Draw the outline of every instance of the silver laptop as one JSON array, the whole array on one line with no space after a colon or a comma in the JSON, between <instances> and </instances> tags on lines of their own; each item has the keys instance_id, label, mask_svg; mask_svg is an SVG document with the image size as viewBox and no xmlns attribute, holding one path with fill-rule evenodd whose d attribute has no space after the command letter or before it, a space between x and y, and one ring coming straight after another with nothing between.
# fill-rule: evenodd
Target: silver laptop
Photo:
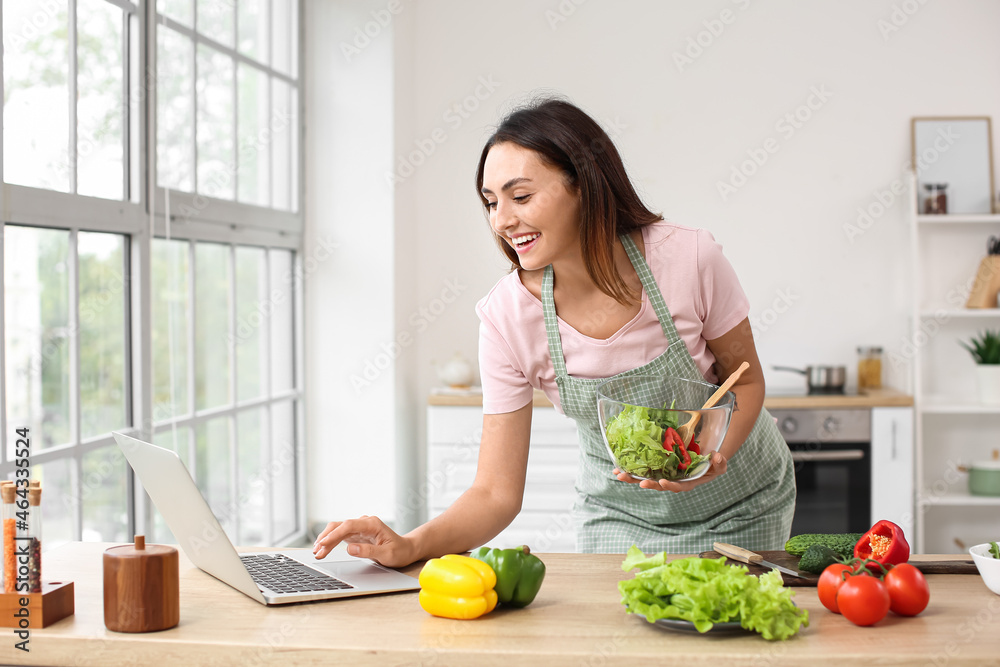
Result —
<instances>
[{"instance_id":1,"label":"silver laptop","mask_svg":"<svg viewBox=\"0 0 1000 667\"><path fill-rule=\"evenodd\" d=\"M238 553L225 533L185 466L175 452L114 432L113 436L188 558L199 568L262 604L273 605L414 590L420 588L417 579L367 561L334 553L318 561L308 549Z\"/></svg>"}]
</instances>

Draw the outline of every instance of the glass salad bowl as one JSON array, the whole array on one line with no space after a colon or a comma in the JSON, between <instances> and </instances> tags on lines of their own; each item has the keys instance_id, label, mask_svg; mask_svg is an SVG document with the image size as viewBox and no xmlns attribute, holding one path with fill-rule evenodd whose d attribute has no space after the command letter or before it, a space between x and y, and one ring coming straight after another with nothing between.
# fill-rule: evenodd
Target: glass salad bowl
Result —
<instances>
[{"instance_id":1,"label":"glass salad bowl","mask_svg":"<svg viewBox=\"0 0 1000 667\"><path fill-rule=\"evenodd\" d=\"M702 407L719 387L710 383L667 376L634 375L612 379L601 384L597 390L597 403L600 425L606 446L618 469L637 479L688 481L704 476L710 466L709 455L719 449L728 429L736 396L729 390L710 409ZM691 420L695 421L694 432L688 435Z\"/></svg>"}]
</instances>

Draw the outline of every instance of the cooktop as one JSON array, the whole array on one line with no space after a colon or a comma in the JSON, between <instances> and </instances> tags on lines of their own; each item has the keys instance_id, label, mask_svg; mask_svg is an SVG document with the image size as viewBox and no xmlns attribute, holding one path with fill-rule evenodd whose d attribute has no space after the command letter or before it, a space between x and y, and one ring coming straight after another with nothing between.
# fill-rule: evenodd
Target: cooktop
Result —
<instances>
[{"instance_id":1,"label":"cooktop","mask_svg":"<svg viewBox=\"0 0 1000 667\"><path fill-rule=\"evenodd\" d=\"M859 396L858 392L853 389L842 389L835 391L824 389L815 389L809 390L803 386L795 387L768 387L766 390L766 397L792 397L815 396Z\"/></svg>"}]
</instances>

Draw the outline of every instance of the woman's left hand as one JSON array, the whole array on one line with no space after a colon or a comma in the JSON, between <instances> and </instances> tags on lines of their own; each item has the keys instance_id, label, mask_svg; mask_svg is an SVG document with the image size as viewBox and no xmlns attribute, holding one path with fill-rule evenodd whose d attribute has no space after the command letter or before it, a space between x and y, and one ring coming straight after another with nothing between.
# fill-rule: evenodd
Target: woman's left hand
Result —
<instances>
[{"instance_id":1,"label":"woman's left hand","mask_svg":"<svg viewBox=\"0 0 1000 667\"><path fill-rule=\"evenodd\" d=\"M727 459L718 451L711 453L710 460L710 468L703 476L693 481L679 482L663 480L638 480L616 468L613 473L619 481L636 484L642 488L676 492L688 491L695 487L708 482L725 473L727 468Z\"/></svg>"}]
</instances>

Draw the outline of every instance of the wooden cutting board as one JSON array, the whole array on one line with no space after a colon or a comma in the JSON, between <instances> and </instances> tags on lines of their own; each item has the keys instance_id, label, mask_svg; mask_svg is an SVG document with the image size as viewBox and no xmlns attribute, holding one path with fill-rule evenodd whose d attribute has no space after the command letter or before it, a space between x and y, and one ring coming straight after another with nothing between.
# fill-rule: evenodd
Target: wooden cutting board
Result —
<instances>
[{"instance_id":1,"label":"wooden cutting board","mask_svg":"<svg viewBox=\"0 0 1000 667\"><path fill-rule=\"evenodd\" d=\"M958 559L954 560L925 561L915 560L909 562L925 574L978 574L978 570L971 559ZM764 559L798 572L799 556L795 556L782 551L757 551ZM782 578L786 586L817 586L819 575L806 572L799 572L803 578L794 577L781 572ZM727 558L727 564L745 565L749 570L751 574L759 575L770 571L769 567L757 565L749 565ZM698 555L703 558L718 558L722 556L714 551L706 551Z\"/></svg>"}]
</instances>

